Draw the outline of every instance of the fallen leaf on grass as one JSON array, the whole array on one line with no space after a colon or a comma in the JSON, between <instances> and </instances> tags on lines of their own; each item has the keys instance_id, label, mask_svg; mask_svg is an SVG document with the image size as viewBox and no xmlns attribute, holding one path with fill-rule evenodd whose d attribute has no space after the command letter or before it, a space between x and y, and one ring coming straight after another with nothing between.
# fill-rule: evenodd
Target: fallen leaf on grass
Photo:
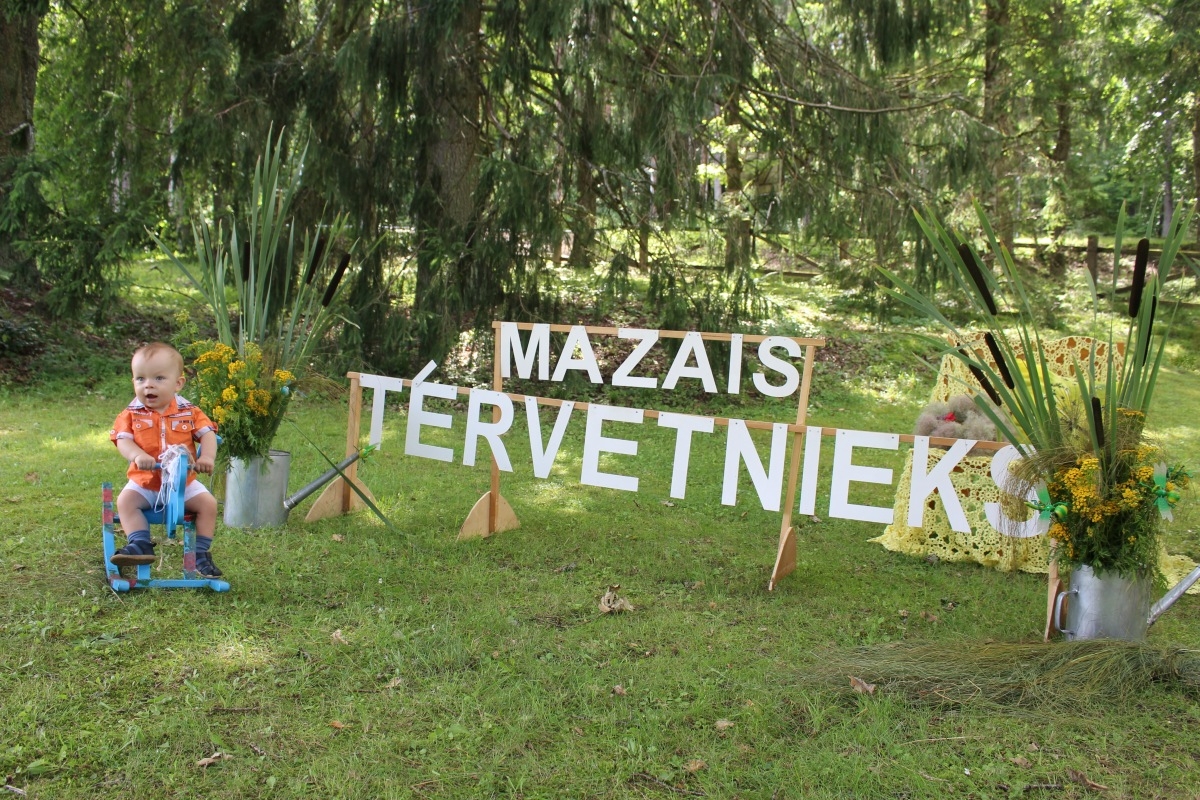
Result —
<instances>
[{"instance_id":1,"label":"fallen leaf on grass","mask_svg":"<svg viewBox=\"0 0 1200 800\"><path fill-rule=\"evenodd\" d=\"M39 474L35 471L25 473L24 480L29 483L37 483L40 479Z\"/></svg>"},{"instance_id":2,"label":"fallen leaf on grass","mask_svg":"<svg viewBox=\"0 0 1200 800\"><path fill-rule=\"evenodd\" d=\"M625 599L618 596L617 592L620 588L620 584L609 586L607 591L600 600L599 607L602 613L618 613L628 611L633 611L634 607Z\"/></svg>"},{"instance_id":3,"label":"fallen leaf on grass","mask_svg":"<svg viewBox=\"0 0 1200 800\"><path fill-rule=\"evenodd\" d=\"M662 505L666 507L674 507L675 505L673 502L669 501L661 501L661 505Z\"/></svg>"},{"instance_id":4,"label":"fallen leaf on grass","mask_svg":"<svg viewBox=\"0 0 1200 800\"><path fill-rule=\"evenodd\" d=\"M694 759L687 762L684 767L687 772L694 773L707 768L706 762L700 759Z\"/></svg>"},{"instance_id":5,"label":"fallen leaf on grass","mask_svg":"<svg viewBox=\"0 0 1200 800\"><path fill-rule=\"evenodd\" d=\"M1076 770L1068 768L1067 772L1069 777L1073 780L1079 783L1085 787L1092 790L1107 790L1109 787L1098 783L1090 779L1082 773Z\"/></svg>"},{"instance_id":6,"label":"fallen leaf on grass","mask_svg":"<svg viewBox=\"0 0 1200 800\"><path fill-rule=\"evenodd\" d=\"M618 684L613 687L612 692L614 695L621 696L627 696L627 691L623 686Z\"/></svg>"},{"instance_id":7,"label":"fallen leaf on grass","mask_svg":"<svg viewBox=\"0 0 1200 800\"><path fill-rule=\"evenodd\" d=\"M266 756L266 751L253 742L248 742L249 747L256 755L261 756Z\"/></svg>"},{"instance_id":8,"label":"fallen leaf on grass","mask_svg":"<svg viewBox=\"0 0 1200 800\"><path fill-rule=\"evenodd\" d=\"M395 677L385 685L384 689L393 689L398 688L404 683L404 679L400 677Z\"/></svg>"},{"instance_id":9,"label":"fallen leaf on grass","mask_svg":"<svg viewBox=\"0 0 1200 800\"><path fill-rule=\"evenodd\" d=\"M933 623L936 623L940 620L937 616L927 611L921 611L921 617L926 620Z\"/></svg>"},{"instance_id":10,"label":"fallen leaf on grass","mask_svg":"<svg viewBox=\"0 0 1200 800\"><path fill-rule=\"evenodd\" d=\"M329 723L329 726L337 730L347 729L348 725L337 720L334 720Z\"/></svg>"},{"instance_id":11,"label":"fallen leaf on grass","mask_svg":"<svg viewBox=\"0 0 1200 800\"><path fill-rule=\"evenodd\" d=\"M331 539L336 542L345 542L345 536L341 534L332 534Z\"/></svg>"},{"instance_id":12,"label":"fallen leaf on grass","mask_svg":"<svg viewBox=\"0 0 1200 800\"><path fill-rule=\"evenodd\" d=\"M577 567L576 562L570 562L570 563L559 567L553 570L554 573L559 574L570 572L574 571Z\"/></svg>"},{"instance_id":13,"label":"fallen leaf on grass","mask_svg":"<svg viewBox=\"0 0 1200 800\"><path fill-rule=\"evenodd\" d=\"M203 768L210 766L224 760L231 759L232 755L219 751L213 753L211 756L201 759L196 762L196 766Z\"/></svg>"},{"instance_id":14,"label":"fallen leaf on grass","mask_svg":"<svg viewBox=\"0 0 1200 800\"><path fill-rule=\"evenodd\" d=\"M866 682L862 679L855 676L848 676L851 686L855 692L864 694L873 695L876 689L876 684Z\"/></svg>"},{"instance_id":15,"label":"fallen leaf on grass","mask_svg":"<svg viewBox=\"0 0 1200 800\"><path fill-rule=\"evenodd\" d=\"M1020 767L1027 769L1033 766L1031 761L1022 756L1018 756L1011 759L1010 758L1011 762Z\"/></svg>"},{"instance_id":16,"label":"fallen leaf on grass","mask_svg":"<svg viewBox=\"0 0 1200 800\"><path fill-rule=\"evenodd\" d=\"M726 719L720 719L715 722L714 726L717 731L722 732L730 729L735 726L735 723Z\"/></svg>"},{"instance_id":17,"label":"fallen leaf on grass","mask_svg":"<svg viewBox=\"0 0 1200 800\"><path fill-rule=\"evenodd\" d=\"M16 571L21 571L25 569L25 565L21 564L14 564L13 566L13 570Z\"/></svg>"},{"instance_id":18,"label":"fallen leaf on grass","mask_svg":"<svg viewBox=\"0 0 1200 800\"><path fill-rule=\"evenodd\" d=\"M348 645L349 643L343 635L341 629L336 629L331 635L331 639L334 644Z\"/></svg>"},{"instance_id":19,"label":"fallen leaf on grass","mask_svg":"<svg viewBox=\"0 0 1200 800\"><path fill-rule=\"evenodd\" d=\"M1031 752L1038 752L1041 748L1035 743L1031 741L1027 748Z\"/></svg>"}]
</instances>

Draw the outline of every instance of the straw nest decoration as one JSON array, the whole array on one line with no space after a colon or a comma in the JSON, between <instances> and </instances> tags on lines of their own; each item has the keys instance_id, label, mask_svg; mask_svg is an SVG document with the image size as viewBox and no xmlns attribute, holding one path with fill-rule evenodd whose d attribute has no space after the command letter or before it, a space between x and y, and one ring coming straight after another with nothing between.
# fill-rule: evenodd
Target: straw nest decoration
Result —
<instances>
[{"instance_id":1,"label":"straw nest decoration","mask_svg":"<svg viewBox=\"0 0 1200 800\"><path fill-rule=\"evenodd\" d=\"M1128 700L1154 684L1166 684L1192 696L1200 696L1200 650L1122 642L1093 640L1046 644L949 642L945 643L901 643L854 650L846 654L826 653L813 677L851 692L900 697L911 702L941 706L986 706L1016 708L1061 709L1110 708Z\"/></svg>"}]
</instances>

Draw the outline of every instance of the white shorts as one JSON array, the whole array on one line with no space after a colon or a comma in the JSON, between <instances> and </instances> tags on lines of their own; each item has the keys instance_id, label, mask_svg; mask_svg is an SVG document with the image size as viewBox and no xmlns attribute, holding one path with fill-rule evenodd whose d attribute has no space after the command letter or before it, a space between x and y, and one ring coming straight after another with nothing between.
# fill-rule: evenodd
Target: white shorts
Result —
<instances>
[{"instance_id":1,"label":"white shorts","mask_svg":"<svg viewBox=\"0 0 1200 800\"><path fill-rule=\"evenodd\" d=\"M149 490L130 480L122 490L122 492L131 490L140 495L146 502L145 508L154 509L157 502L158 492L154 490ZM199 479L185 485L184 498L185 503L197 496L209 493L208 488L199 481Z\"/></svg>"}]
</instances>

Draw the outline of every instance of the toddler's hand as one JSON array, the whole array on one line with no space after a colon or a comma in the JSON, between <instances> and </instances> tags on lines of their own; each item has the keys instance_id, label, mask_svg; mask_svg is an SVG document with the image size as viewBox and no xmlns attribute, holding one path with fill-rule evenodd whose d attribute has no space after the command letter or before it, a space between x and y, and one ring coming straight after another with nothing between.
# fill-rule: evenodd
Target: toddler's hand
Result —
<instances>
[{"instance_id":1,"label":"toddler's hand","mask_svg":"<svg viewBox=\"0 0 1200 800\"><path fill-rule=\"evenodd\" d=\"M209 474L213 473L215 459L212 457L200 456L195 463L195 471L202 473Z\"/></svg>"},{"instance_id":2,"label":"toddler's hand","mask_svg":"<svg viewBox=\"0 0 1200 800\"><path fill-rule=\"evenodd\" d=\"M156 463L156 459L145 452L134 457L133 462L138 469L147 470L153 469Z\"/></svg>"}]
</instances>

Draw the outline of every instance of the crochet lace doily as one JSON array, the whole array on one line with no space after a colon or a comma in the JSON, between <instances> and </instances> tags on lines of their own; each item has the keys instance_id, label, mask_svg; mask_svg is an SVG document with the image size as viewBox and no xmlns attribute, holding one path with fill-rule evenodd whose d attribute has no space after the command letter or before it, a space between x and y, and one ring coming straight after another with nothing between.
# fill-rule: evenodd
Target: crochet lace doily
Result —
<instances>
[{"instance_id":1,"label":"crochet lace doily","mask_svg":"<svg viewBox=\"0 0 1200 800\"><path fill-rule=\"evenodd\" d=\"M1049 369L1058 376L1074 378L1076 361L1087 370L1094 348L1097 383L1106 383L1108 367L1108 344L1089 337L1073 336L1042 343ZM929 401L945 402L951 397L965 393L978 394L982 388L961 360L952 355L944 355L941 363L937 379ZM982 334L968 339L966 344L973 347L977 356L994 370L998 368L988 349L983 343ZM1013 347L1019 350L1020 342L1012 342ZM1123 344L1118 344L1118 354L1124 350Z\"/></svg>"}]
</instances>

